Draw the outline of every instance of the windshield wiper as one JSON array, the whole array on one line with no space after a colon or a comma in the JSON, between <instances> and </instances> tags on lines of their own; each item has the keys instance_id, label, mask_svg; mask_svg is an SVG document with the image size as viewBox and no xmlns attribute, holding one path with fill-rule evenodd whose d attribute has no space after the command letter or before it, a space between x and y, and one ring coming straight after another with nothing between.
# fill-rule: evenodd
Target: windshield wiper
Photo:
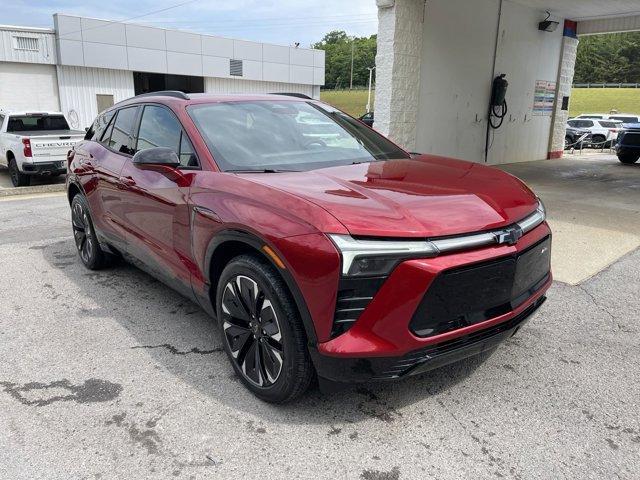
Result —
<instances>
[{"instance_id":1,"label":"windshield wiper","mask_svg":"<svg viewBox=\"0 0 640 480\"><path fill-rule=\"evenodd\" d=\"M264 169L235 169L225 170L225 172L230 173L277 173L296 172L300 172L300 170L284 169L276 169L266 168Z\"/></svg>"}]
</instances>

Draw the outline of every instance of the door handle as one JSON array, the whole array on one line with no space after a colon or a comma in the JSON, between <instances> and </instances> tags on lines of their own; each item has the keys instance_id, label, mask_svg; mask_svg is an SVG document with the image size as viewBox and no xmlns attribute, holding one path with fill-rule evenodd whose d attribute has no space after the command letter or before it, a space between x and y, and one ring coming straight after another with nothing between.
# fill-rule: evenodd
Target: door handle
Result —
<instances>
[{"instance_id":1,"label":"door handle","mask_svg":"<svg viewBox=\"0 0 640 480\"><path fill-rule=\"evenodd\" d=\"M118 182L121 185L127 187L135 186L136 184L135 180L131 177L129 176L125 176L127 177L119 177Z\"/></svg>"}]
</instances>

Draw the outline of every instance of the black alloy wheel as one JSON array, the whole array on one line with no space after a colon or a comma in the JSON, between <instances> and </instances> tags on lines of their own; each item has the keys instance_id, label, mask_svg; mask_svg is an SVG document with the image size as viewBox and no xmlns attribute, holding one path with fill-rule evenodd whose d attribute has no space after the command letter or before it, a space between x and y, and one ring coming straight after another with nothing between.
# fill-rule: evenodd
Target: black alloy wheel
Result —
<instances>
[{"instance_id":1,"label":"black alloy wheel","mask_svg":"<svg viewBox=\"0 0 640 480\"><path fill-rule=\"evenodd\" d=\"M276 312L271 301L254 280L244 275L237 275L229 280L226 284L222 295L222 319L226 342L235 363L246 380L258 387L267 387L274 384L278 379L282 371L284 355L281 330Z\"/></svg>"},{"instance_id":2,"label":"black alloy wheel","mask_svg":"<svg viewBox=\"0 0 640 480\"><path fill-rule=\"evenodd\" d=\"M71 204L72 222L72 226L75 244L81 260L86 267L92 270L96 270L102 268L108 264L111 257L101 249L96 236L86 200L82 194L76 194L73 199Z\"/></svg>"},{"instance_id":3,"label":"black alloy wheel","mask_svg":"<svg viewBox=\"0 0 640 480\"><path fill-rule=\"evenodd\" d=\"M306 391L315 375L308 348L307 336L295 302L285 282L275 266L258 254L243 254L231 260L224 268L217 281L216 298L216 311L224 348L235 372L246 387L259 398L267 402L282 403L292 401Z\"/></svg>"}]
</instances>

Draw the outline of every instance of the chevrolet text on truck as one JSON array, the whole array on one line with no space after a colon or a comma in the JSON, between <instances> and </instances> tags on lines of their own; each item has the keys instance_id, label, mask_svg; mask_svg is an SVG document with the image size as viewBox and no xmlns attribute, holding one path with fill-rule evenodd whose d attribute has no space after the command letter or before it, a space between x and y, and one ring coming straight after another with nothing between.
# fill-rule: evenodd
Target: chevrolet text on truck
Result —
<instances>
[{"instance_id":1,"label":"chevrolet text on truck","mask_svg":"<svg viewBox=\"0 0 640 480\"><path fill-rule=\"evenodd\" d=\"M66 164L67 152L73 148L84 136L84 132L70 129L67 121L61 112L10 112L0 111L0 164L8 167L13 185L17 187L30 185L32 175L51 176L57 176L66 172Z\"/></svg>"}]
</instances>

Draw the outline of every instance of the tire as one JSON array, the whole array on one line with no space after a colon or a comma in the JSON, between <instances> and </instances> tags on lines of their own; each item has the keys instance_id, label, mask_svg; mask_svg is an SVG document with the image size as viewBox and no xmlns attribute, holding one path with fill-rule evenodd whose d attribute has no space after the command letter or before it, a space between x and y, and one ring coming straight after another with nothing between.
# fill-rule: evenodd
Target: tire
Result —
<instances>
[{"instance_id":1,"label":"tire","mask_svg":"<svg viewBox=\"0 0 640 480\"><path fill-rule=\"evenodd\" d=\"M315 374L307 347L306 335L297 308L285 283L272 265L256 255L246 254L232 259L223 270L219 280L216 295L216 309L219 327L226 353L236 373L247 388L260 399L272 403L285 403L294 400L307 390Z\"/></svg>"},{"instance_id":2,"label":"tire","mask_svg":"<svg viewBox=\"0 0 640 480\"><path fill-rule=\"evenodd\" d=\"M568 136L565 136L564 147L565 151L566 150L570 149L572 144L574 143L572 138Z\"/></svg>"},{"instance_id":3,"label":"tire","mask_svg":"<svg viewBox=\"0 0 640 480\"><path fill-rule=\"evenodd\" d=\"M626 164L633 164L637 162L640 158L640 153L618 153L618 158L621 163Z\"/></svg>"},{"instance_id":4,"label":"tire","mask_svg":"<svg viewBox=\"0 0 640 480\"><path fill-rule=\"evenodd\" d=\"M21 173L14 158L10 158L8 166L11 180L14 187L18 187L29 186L31 182L31 176Z\"/></svg>"},{"instance_id":5,"label":"tire","mask_svg":"<svg viewBox=\"0 0 640 480\"><path fill-rule=\"evenodd\" d=\"M110 265L112 262L112 256L102 250L97 239L90 214L90 210L85 197L81 194L76 194L73 198L71 205L72 219L72 226L75 244L82 262L89 270L98 270Z\"/></svg>"},{"instance_id":6,"label":"tire","mask_svg":"<svg viewBox=\"0 0 640 480\"><path fill-rule=\"evenodd\" d=\"M601 135L594 135L591 141L593 148L602 148L603 145L606 141L606 137L605 137Z\"/></svg>"}]
</instances>

